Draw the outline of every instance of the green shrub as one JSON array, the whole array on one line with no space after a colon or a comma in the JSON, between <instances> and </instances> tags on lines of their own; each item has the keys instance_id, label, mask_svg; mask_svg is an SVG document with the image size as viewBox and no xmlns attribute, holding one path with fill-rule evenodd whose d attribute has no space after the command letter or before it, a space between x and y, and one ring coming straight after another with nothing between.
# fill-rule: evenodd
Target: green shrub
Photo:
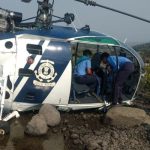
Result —
<instances>
[{"instance_id":1,"label":"green shrub","mask_svg":"<svg viewBox=\"0 0 150 150\"><path fill-rule=\"evenodd\" d=\"M150 65L148 66L146 66L145 69L146 75L145 73L144 82L144 87L148 90L150 90Z\"/></svg>"}]
</instances>

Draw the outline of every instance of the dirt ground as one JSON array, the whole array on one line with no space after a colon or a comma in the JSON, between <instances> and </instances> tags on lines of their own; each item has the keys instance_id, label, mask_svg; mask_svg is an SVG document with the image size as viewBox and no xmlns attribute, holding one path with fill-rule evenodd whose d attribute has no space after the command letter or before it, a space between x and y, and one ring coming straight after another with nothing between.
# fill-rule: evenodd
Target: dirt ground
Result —
<instances>
[{"instance_id":1,"label":"dirt ground","mask_svg":"<svg viewBox=\"0 0 150 150\"><path fill-rule=\"evenodd\" d=\"M128 129L118 129L114 127L104 124L103 119L105 114L96 112L89 111L91 112L73 112L70 114L65 114L67 113L62 114L62 121L60 126L52 130L56 131L60 129L64 136L65 146L67 150L149 150L150 148L150 125L143 124L143 125ZM149 116L150 114L150 95L148 94L142 95L141 93L140 97L136 99L131 107L135 107L143 109L146 111Z\"/></svg>"},{"instance_id":2,"label":"dirt ground","mask_svg":"<svg viewBox=\"0 0 150 150\"><path fill-rule=\"evenodd\" d=\"M95 110L88 111L77 111L67 113L61 112L61 122L59 126L49 128L47 135L36 137L29 136L24 133L25 128L28 122L31 120L32 116L36 114L36 112L33 113L21 114L22 118L21 116L18 120L11 120L11 134L0 138L0 150L34 150L32 149L41 150L150 150L150 125L143 124L143 125L132 128L126 129L120 129L104 124L103 120L106 115ZM150 115L150 93L145 94L139 94L139 98L136 99L131 107L137 107L145 110L148 115Z\"/></svg>"}]
</instances>

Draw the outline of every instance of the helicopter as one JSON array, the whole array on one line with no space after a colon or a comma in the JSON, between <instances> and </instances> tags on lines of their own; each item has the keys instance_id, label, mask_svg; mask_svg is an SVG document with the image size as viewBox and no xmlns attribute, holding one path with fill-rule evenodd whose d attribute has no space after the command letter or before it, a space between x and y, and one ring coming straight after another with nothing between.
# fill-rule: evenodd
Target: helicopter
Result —
<instances>
[{"instance_id":1,"label":"helicopter","mask_svg":"<svg viewBox=\"0 0 150 150\"><path fill-rule=\"evenodd\" d=\"M0 89L1 87L0 96L1 101L0 104L0 120L6 122L13 117L20 117L19 112L31 110L39 109L41 105L47 103L55 106L60 110L67 111L71 110L92 109L102 109L110 105L108 98L111 98L111 94L107 95L105 100L99 101L98 97L86 96L90 89L85 85L76 83L73 78L73 69L77 60L82 54L83 50L89 48L92 52L92 54L107 52L110 54L118 56L121 55L130 59L134 64L135 70L124 85L123 96L123 102L130 104L135 98L141 79L144 74L144 62L138 53L132 48L115 38L111 36L99 33L100 32L91 31L90 27L87 25L79 29L77 28L53 25L60 22L64 22L68 25L74 21L75 17L74 13L67 13L62 17L53 15L53 7L55 1L49 2L49 0L37 0L38 5L37 16L22 20L22 13L8 10L0 8L0 83ZM113 11L150 23L150 21L124 12L98 4L96 2L89 0L74 0L83 3L87 5L96 6ZM4 110L8 110L13 112L3 117ZM4 126L0 125L0 129L4 129L2 133L5 133ZM31 22L23 22L31 19L36 19ZM21 0L24 2L28 3L32 0ZM57 20L52 19L57 17Z\"/></svg>"}]
</instances>

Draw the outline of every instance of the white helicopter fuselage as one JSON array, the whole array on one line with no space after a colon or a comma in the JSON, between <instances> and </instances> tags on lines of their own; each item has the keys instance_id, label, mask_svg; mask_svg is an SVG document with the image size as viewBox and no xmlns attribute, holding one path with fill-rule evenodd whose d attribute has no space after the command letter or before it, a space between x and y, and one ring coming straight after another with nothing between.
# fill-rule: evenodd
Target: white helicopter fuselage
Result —
<instances>
[{"instance_id":1,"label":"white helicopter fuselage","mask_svg":"<svg viewBox=\"0 0 150 150\"><path fill-rule=\"evenodd\" d=\"M5 34L4 38L1 35L0 46L0 66L1 88L1 93L3 94L4 108L11 110L24 111L33 109L37 108L42 104L46 103L51 104L57 106L61 109L66 110L71 109L75 110L79 109L102 108L106 103L95 102L91 102L77 103L70 103L70 97L72 89L72 74L73 70L72 57L72 44L77 43L96 45L104 45L114 47L116 46L126 48L126 51L130 52L136 60L138 64L139 68L139 74L137 80L137 84L135 84L133 95L128 98L124 99L127 101L131 101L133 100L139 84L142 75L141 71L143 67L143 63L141 59L135 51L126 47L120 44L119 41L105 35L94 32L87 32L80 30L76 31L72 28L66 27L54 27L50 30L39 30L24 31L17 33ZM28 62L29 57L33 59L32 63ZM92 41L89 41L91 37ZM3 82L6 81L6 84Z\"/></svg>"},{"instance_id":2,"label":"white helicopter fuselage","mask_svg":"<svg viewBox=\"0 0 150 150\"><path fill-rule=\"evenodd\" d=\"M23 35L19 36L15 37L17 38L8 39L1 41L0 44L1 49L0 54L2 59L0 60L1 68L1 75L3 79L7 78L9 75L11 82L12 86L11 90L6 87L6 91L9 92L10 96L9 98L5 100L6 107L13 107L8 109L18 110L22 111L27 109L29 107L34 106L38 104L34 100L29 103L25 101L21 100L20 100L16 102L15 100L22 89L30 78L25 76L21 79L19 80L19 71L17 71L21 68L25 68L27 64L27 59L29 56L28 50L27 52L26 47L27 43L38 45L42 40L44 40L39 37L36 39L32 38L32 36L27 36L30 38L26 38L26 35ZM55 72L55 67L54 69L55 62L47 59L47 58L41 60L42 56L43 55L39 55L34 59L34 63L32 65L28 66L28 69L33 70L36 72L38 80L39 79L41 79L41 82L38 82L36 79L32 81L33 86L38 93L38 89L43 88L46 90L46 88L50 87L54 87L52 91L46 95L44 101L43 99L42 103L50 103L54 105L58 105L59 104L64 105L68 104L70 90L71 80L71 59L68 63L61 76L57 82L57 85L54 81L55 77L57 76L57 72ZM44 50L50 51L49 50L49 44L51 40L51 39L46 38L42 44L42 49L44 54ZM5 42L9 41L13 43L13 47L12 48L8 50L5 46ZM45 69L46 67L52 71L44 75L45 72L42 73L42 69ZM42 82L42 79L46 79L46 80L50 79L52 81L50 82L45 82L47 83ZM35 70L35 69L38 63L40 63L39 69ZM65 88L63 91L63 87L65 83ZM18 80L19 83L16 83L17 81ZM50 52L52 49L53 51L52 46ZM49 78L53 77L53 79Z\"/></svg>"}]
</instances>

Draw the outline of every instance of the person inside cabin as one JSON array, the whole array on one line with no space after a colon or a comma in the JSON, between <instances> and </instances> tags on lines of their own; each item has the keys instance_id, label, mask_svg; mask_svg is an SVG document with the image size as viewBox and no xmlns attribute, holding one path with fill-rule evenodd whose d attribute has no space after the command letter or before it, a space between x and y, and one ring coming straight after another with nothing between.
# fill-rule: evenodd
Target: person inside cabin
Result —
<instances>
[{"instance_id":1,"label":"person inside cabin","mask_svg":"<svg viewBox=\"0 0 150 150\"><path fill-rule=\"evenodd\" d=\"M105 52L101 55L101 59L103 63L109 66L108 69L109 72L111 72L111 71L116 74L115 78L113 93L112 105L121 104L123 99L122 98L122 91L124 82L126 81L128 77L134 70L134 66L133 62L129 59L125 57L121 56L111 56L107 53Z\"/></svg>"},{"instance_id":2,"label":"person inside cabin","mask_svg":"<svg viewBox=\"0 0 150 150\"><path fill-rule=\"evenodd\" d=\"M74 71L74 78L77 83L82 84L87 84L85 85L89 86L90 90L90 93L93 94L95 93L97 86L98 82L97 84L97 79L95 75L93 73L91 67L91 59L92 53L89 49L85 49L83 52L83 56L79 57L79 58L76 63Z\"/></svg>"},{"instance_id":3,"label":"person inside cabin","mask_svg":"<svg viewBox=\"0 0 150 150\"><path fill-rule=\"evenodd\" d=\"M98 93L102 98L103 100L103 96L105 92L107 79L106 64L102 63L101 58L101 54L103 54L98 52L94 54L91 60L92 69L97 76L98 77L99 85L99 89Z\"/></svg>"}]
</instances>

